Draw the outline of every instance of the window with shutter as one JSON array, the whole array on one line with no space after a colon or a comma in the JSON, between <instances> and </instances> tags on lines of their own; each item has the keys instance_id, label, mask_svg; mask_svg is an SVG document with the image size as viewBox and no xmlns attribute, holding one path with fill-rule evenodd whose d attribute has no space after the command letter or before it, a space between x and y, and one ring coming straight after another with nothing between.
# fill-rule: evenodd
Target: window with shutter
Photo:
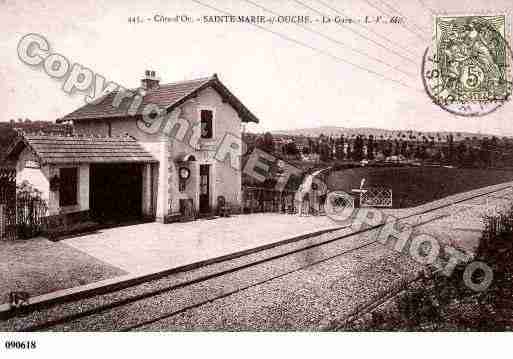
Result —
<instances>
[{"instance_id":1,"label":"window with shutter","mask_svg":"<svg viewBox=\"0 0 513 359\"><path fill-rule=\"evenodd\" d=\"M210 110L201 110L200 117L201 115L201 138L207 138L205 139L213 138L213 112Z\"/></svg>"}]
</instances>

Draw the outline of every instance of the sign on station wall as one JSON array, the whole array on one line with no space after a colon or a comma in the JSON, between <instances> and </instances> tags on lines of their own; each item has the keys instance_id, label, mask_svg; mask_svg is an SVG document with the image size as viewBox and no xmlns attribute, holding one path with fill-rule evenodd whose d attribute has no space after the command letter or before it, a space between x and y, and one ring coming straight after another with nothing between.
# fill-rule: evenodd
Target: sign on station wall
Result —
<instances>
[{"instance_id":1,"label":"sign on station wall","mask_svg":"<svg viewBox=\"0 0 513 359\"><path fill-rule=\"evenodd\" d=\"M27 160L25 163L25 168L40 169L41 167L39 162L31 160Z\"/></svg>"}]
</instances>

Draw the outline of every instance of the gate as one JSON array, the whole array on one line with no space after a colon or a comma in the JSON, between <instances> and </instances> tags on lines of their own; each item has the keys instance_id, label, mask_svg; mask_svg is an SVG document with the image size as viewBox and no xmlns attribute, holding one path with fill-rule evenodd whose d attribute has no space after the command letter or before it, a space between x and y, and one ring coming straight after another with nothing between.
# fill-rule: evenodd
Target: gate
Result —
<instances>
[{"instance_id":1,"label":"gate","mask_svg":"<svg viewBox=\"0 0 513 359\"><path fill-rule=\"evenodd\" d=\"M45 228L48 215L48 207L46 202L38 196L33 196L27 193L19 193L16 198L17 208L16 212L17 216L16 220L18 236L21 238L26 239L34 237L40 234Z\"/></svg>"},{"instance_id":2,"label":"gate","mask_svg":"<svg viewBox=\"0 0 513 359\"><path fill-rule=\"evenodd\" d=\"M16 213L16 171L14 168L6 167L0 167L0 240L13 240L17 238Z\"/></svg>"},{"instance_id":3,"label":"gate","mask_svg":"<svg viewBox=\"0 0 513 359\"><path fill-rule=\"evenodd\" d=\"M360 207L392 207L393 202L392 201L392 189L389 188L371 187L360 191Z\"/></svg>"},{"instance_id":4,"label":"gate","mask_svg":"<svg viewBox=\"0 0 513 359\"><path fill-rule=\"evenodd\" d=\"M297 212L294 201L295 192L289 191L280 191L273 189L254 187L244 187L242 195L242 207L243 213L273 212L282 213L293 213Z\"/></svg>"}]
</instances>

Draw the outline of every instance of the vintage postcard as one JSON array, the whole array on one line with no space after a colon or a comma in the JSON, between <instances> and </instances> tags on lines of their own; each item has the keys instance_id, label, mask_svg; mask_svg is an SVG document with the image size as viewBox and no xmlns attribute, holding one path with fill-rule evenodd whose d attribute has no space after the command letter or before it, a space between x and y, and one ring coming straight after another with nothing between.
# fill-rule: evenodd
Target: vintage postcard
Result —
<instances>
[{"instance_id":1,"label":"vintage postcard","mask_svg":"<svg viewBox=\"0 0 513 359\"><path fill-rule=\"evenodd\" d=\"M0 112L0 323L2 353L38 352L45 342L33 332L136 332L133 344L150 332L176 333L193 332L308 332L366 333L371 342L378 332L511 332L513 328L513 113L512 25L513 3L509 0L473 0L453 2L438 0L227 0L30 1L0 0L0 92L3 100Z\"/></svg>"}]
</instances>

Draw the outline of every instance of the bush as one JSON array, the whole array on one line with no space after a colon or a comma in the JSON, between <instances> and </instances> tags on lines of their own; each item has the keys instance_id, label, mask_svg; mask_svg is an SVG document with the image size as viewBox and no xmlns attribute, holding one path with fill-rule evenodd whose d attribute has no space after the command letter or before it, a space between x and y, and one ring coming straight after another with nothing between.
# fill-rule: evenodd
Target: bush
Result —
<instances>
[{"instance_id":1,"label":"bush","mask_svg":"<svg viewBox=\"0 0 513 359\"><path fill-rule=\"evenodd\" d=\"M492 331L512 330L513 325L513 207L504 213L484 218L485 230L473 259L485 262L493 269L494 279L490 287L485 292L474 292L465 286L463 279L464 265L458 266L450 277L446 277L440 274L436 274L429 280L425 280L421 287L414 289L410 289L397 300L399 314L404 321L404 328L414 330L427 323L428 327L433 327L445 329Z\"/></svg>"},{"instance_id":2,"label":"bush","mask_svg":"<svg viewBox=\"0 0 513 359\"><path fill-rule=\"evenodd\" d=\"M16 192L16 217L17 229L19 237L26 239L34 237L38 235L42 232L47 214L48 208L48 204L42 198L42 192L25 180L21 184L17 185Z\"/></svg>"},{"instance_id":3,"label":"bush","mask_svg":"<svg viewBox=\"0 0 513 359\"><path fill-rule=\"evenodd\" d=\"M444 330L503 331L513 331L513 207L503 213L493 216L484 217L485 229L473 259L485 262L492 268L494 276L493 282L485 292L475 292L465 286L463 279L465 264L457 266L451 276L447 277L442 274L435 273L429 278L423 278L415 283L394 299L395 306L388 307L393 309L386 311L377 309L362 323L356 323L348 330Z\"/></svg>"},{"instance_id":4,"label":"bush","mask_svg":"<svg viewBox=\"0 0 513 359\"><path fill-rule=\"evenodd\" d=\"M30 198L41 199L42 195L42 192L33 186L29 181L25 180L20 184L18 184L16 190L17 196L20 196L26 198Z\"/></svg>"}]
</instances>

